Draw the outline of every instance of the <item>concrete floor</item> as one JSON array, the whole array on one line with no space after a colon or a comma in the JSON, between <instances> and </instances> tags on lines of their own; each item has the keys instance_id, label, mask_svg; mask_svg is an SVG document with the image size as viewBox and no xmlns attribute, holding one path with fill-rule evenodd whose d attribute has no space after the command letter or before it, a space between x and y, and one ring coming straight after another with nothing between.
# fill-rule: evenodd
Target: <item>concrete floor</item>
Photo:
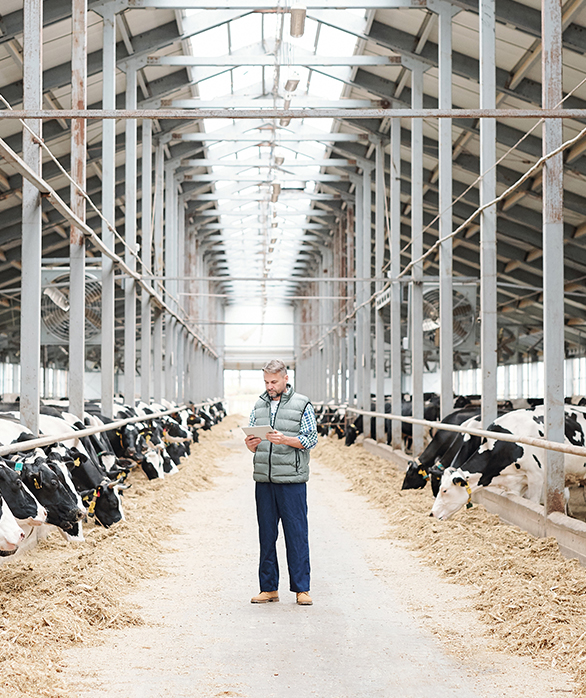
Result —
<instances>
[{"instance_id":1,"label":"concrete floor","mask_svg":"<svg viewBox=\"0 0 586 698\"><path fill-rule=\"evenodd\" d=\"M107 641L103 647L75 649L67 653L67 678L83 687L84 698L138 698L239 696L249 698L359 698L496 698L510 693L491 689L491 682L478 684L478 677L444 650L431 633L421 628L405 605L400 585L416 578L418 561L385 537L382 516L349 488L347 481L315 462L309 488L313 607L298 607L288 585L286 566L281 569L280 603L253 606L248 599L258 591L256 522L250 456L237 437L229 444L235 454L223 461L215 489L191 494L173 523L183 532L174 537L163 562L170 575L142 583L131 600L141 605L146 626L106 633ZM398 563L414 566L402 575ZM386 556L395 546L397 558ZM284 548L279 555L285 565Z\"/></svg>"}]
</instances>

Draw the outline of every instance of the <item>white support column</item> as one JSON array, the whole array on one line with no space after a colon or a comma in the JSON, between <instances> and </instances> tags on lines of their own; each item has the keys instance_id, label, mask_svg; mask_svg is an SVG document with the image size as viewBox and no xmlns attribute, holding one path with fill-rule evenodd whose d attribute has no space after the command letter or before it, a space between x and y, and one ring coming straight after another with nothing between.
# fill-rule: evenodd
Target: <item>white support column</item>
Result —
<instances>
[{"instance_id":1,"label":"white support column","mask_svg":"<svg viewBox=\"0 0 586 698\"><path fill-rule=\"evenodd\" d=\"M419 261L412 266L411 299L411 311L410 315L411 331L412 416L421 420L424 415L423 386L423 276L423 263ZM421 119L411 119L411 234L412 238L411 247L412 260L419 260L423 253L423 125ZM423 68L420 63L415 63L411 66L412 72L412 109L421 109L423 104ZM419 425L412 425L413 442L412 450L413 456L419 456L423 449L423 428Z\"/></svg>"},{"instance_id":2,"label":"white support column","mask_svg":"<svg viewBox=\"0 0 586 698\"><path fill-rule=\"evenodd\" d=\"M441 393L441 416L444 417L453 411L453 305L452 272L452 237L440 244L439 258L440 284L440 367ZM439 154L439 211L440 215L439 228L440 239L448 236L452 231L452 119L439 119L438 130ZM439 16L439 84L438 105L440 109L452 109L452 16L454 11L450 4L444 3Z\"/></svg>"},{"instance_id":3,"label":"white support column","mask_svg":"<svg viewBox=\"0 0 586 698\"><path fill-rule=\"evenodd\" d=\"M163 243L163 228L164 212L163 208L164 176L164 153L163 146L160 142L155 149L155 183L154 248L154 273L155 277L162 277L164 270ZM154 379L153 392L155 402L160 403L163 393L163 316L163 312L157 306L154 312L153 337L153 375Z\"/></svg>"},{"instance_id":4,"label":"white support column","mask_svg":"<svg viewBox=\"0 0 586 698\"><path fill-rule=\"evenodd\" d=\"M125 187L125 240L128 246L125 251L125 261L131 270L136 271L136 260L133 254L136 250L137 210L136 200L137 196L137 119L126 119ZM124 324L124 402L134 407L135 401L136 343L136 284L133 278L126 278L124 284L125 301ZM134 66L129 66L126 75L126 108L134 110L137 105L137 72Z\"/></svg>"},{"instance_id":5,"label":"white support column","mask_svg":"<svg viewBox=\"0 0 586 698\"><path fill-rule=\"evenodd\" d=\"M22 190L22 270L21 293L21 341L20 345L21 359L20 404L21 422L37 435L39 428L40 392L40 328L41 294L42 224L42 205L39 190L23 177ZM42 109L43 41L43 4L41 0L24 0L23 74L24 94L24 109ZM43 137L41 120L26 119L25 124L31 131L25 128L23 132L23 160L34 172L40 175L42 170L40 145L34 139Z\"/></svg>"},{"instance_id":6,"label":"white support column","mask_svg":"<svg viewBox=\"0 0 586 698\"><path fill-rule=\"evenodd\" d=\"M563 154L559 153L545 162L543 169L543 280L544 355L545 435L548 440L564 442L564 403L563 380L564 356L564 259L563 228L564 224L563 207ZM562 12L560 0L542 0L542 105L545 110L559 107L562 99ZM545 514L564 511L564 455L553 451L547 451ZM562 119L546 119L543 126L543 154L549 153L562 144Z\"/></svg>"},{"instance_id":7,"label":"white support column","mask_svg":"<svg viewBox=\"0 0 586 698\"><path fill-rule=\"evenodd\" d=\"M355 337L356 319L354 318L349 320L347 327L347 355L348 389L347 399L349 404L357 405L356 396L356 377L357 357ZM357 218L354 208L349 206L347 217L347 243L348 255L347 276L357 278L355 259L356 241L354 219ZM348 296L353 295L355 304L357 302L358 290L356 283L348 282L346 286ZM358 190L355 193L355 200L358 201Z\"/></svg>"},{"instance_id":8,"label":"white support column","mask_svg":"<svg viewBox=\"0 0 586 698\"><path fill-rule=\"evenodd\" d=\"M401 261L400 257L401 243L400 237L401 231L401 120L394 117L391 121L390 183L390 260L391 282L390 320L391 386L392 414L400 414L402 405L402 360L401 353L402 349L401 326L401 284L398 277L401 271ZM401 423L396 420L392 422L391 444L394 449L399 449L401 445Z\"/></svg>"},{"instance_id":9,"label":"white support column","mask_svg":"<svg viewBox=\"0 0 586 698\"><path fill-rule=\"evenodd\" d=\"M109 418L113 418L115 324L115 297L114 266L112 260L102 254L102 334L101 355L102 413ZM112 227L115 223L115 151L116 123L114 119L103 119L102 124L102 214ZM114 3L103 6L103 92L102 101L103 109L116 109L116 32ZM102 241L112 252L115 248L114 236L107 224L102 222Z\"/></svg>"},{"instance_id":10,"label":"white support column","mask_svg":"<svg viewBox=\"0 0 586 698\"><path fill-rule=\"evenodd\" d=\"M363 356L364 346L363 340L364 332L364 318L362 308L356 311L355 322L355 355L356 359L354 381L355 379L356 404L359 409L366 409L365 385L363 377L365 357ZM362 277L364 268L363 259L364 248L363 239L364 220L363 207L364 200L363 193L363 178L357 178L355 185L355 199L356 203L355 220L355 244L356 278ZM364 285L361 281L355 284L356 290L356 306L360 306L364 298Z\"/></svg>"},{"instance_id":11,"label":"white support column","mask_svg":"<svg viewBox=\"0 0 586 698\"><path fill-rule=\"evenodd\" d=\"M371 178L372 168L365 168L363 172L363 214L364 218L363 229L363 270L362 275L366 280L372 277L371 267L372 257L372 201ZM372 379L371 360L372 347L371 342L371 305L369 303L362 308L363 318L362 352L363 358L363 379L364 385L365 409L371 410L371 383ZM363 284L363 302L367 302L371 295L371 283L366 281ZM365 428L365 434L370 435L370 431Z\"/></svg>"},{"instance_id":12,"label":"white support column","mask_svg":"<svg viewBox=\"0 0 586 698\"><path fill-rule=\"evenodd\" d=\"M186 275L185 264L186 253L185 246L185 213L183 204L179 199L178 194L177 183L174 187L175 210L175 214L177 233L174 266L176 276L181 277ZM184 340L184 332L182 327L177 323L175 336L177 359L176 375L177 385L177 389L176 398L178 402L182 400L184 393L185 367ZM185 297L178 294L184 290L184 281L175 281L175 295L181 302Z\"/></svg>"},{"instance_id":13,"label":"white support column","mask_svg":"<svg viewBox=\"0 0 586 698\"><path fill-rule=\"evenodd\" d=\"M83 420L84 406L85 346L85 241L82 231L72 226L70 230L70 287L69 302L70 306L69 339L69 384L68 388L69 402L69 411ZM87 108L87 11L86 0L72 0L72 108L83 110ZM87 132L85 119L74 119L71 123L71 161L72 179L85 192L86 184ZM84 222L86 218L86 202L75 186L71 184L70 197L72 211Z\"/></svg>"},{"instance_id":14,"label":"white support column","mask_svg":"<svg viewBox=\"0 0 586 698\"><path fill-rule=\"evenodd\" d=\"M497 239L496 235L497 219L496 204L482 212L480 219L480 254L481 270L480 293L481 301L480 316L481 338L482 403L482 424L484 429L497 418ZM480 109L496 109L496 68L495 23L495 0L480 0L479 8L480 30ZM480 202L481 206L496 198L496 120L483 118L480 122L480 171L483 175L480 187Z\"/></svg>"},{"instance_id":15,"label":"white support column","mask_svg":"<svg viewBox=\"0 0 586 698\"><path fill-rule=\"evenodd\" d=\"M141 184L142 188L141 259L145 269L151 270L152 225L151 221L152 215L152 180L153 176L152 145L152 121L146 118L142 123L142 169ZM151 381L152 368L151 353L151 303L149 294L143 289L141 293L141 399L148 405L152 394Z\"/></svg>"},{"instance_id":16,"label":"white support column","mask_svg":"<svg viewBox=\"0 0 586 698\"><path fill-rule=\"evenodd\" d=\"M175 195L175 184L174 171L168 167L165 172L165 276L170 277L176 276L174 263L175 259L177 239ZM165 320L165 396L167 400L173 400L176 393L176 369L175 320L167 313ZM176 281L167 279L164 284L167 292L166 299L168 304L172 307L176 306L170 295L174 295Z\"/></svg>"},{"instance_id":17,"label":"white support column","mask_svg":"<svg viewBox=\"0 0 586 698\"><path fill-rule=\"evenodd\" d=\"M385 224L384 213L386 192L384 176L384 150L382 140L378 139L375 144L375 155L376 159L375 174L375 194L376 198L375 215L375 276L380 279L383 274L385 238ZM376 411L384 414L385 408L384 383L384 327L382 309L375 312L376 378ZM385 441L385 420L379 417L376 421L376 429L377 441ZM376 281L376 292L382 291L383 281Z\"/></svg>"}]
</instances>

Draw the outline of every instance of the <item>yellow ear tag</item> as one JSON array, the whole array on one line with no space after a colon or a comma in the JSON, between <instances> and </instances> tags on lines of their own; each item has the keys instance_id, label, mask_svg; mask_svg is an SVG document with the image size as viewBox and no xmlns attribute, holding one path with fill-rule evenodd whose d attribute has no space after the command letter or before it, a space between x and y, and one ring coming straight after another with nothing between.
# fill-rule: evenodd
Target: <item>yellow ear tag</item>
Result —
<instances>
[{"instance_id":1,"label":"yellow ear tag","mask_svg":"<svg viewBox=\"0 0 586 698\"><path fill-rule=\"evenodd\" d=\"M36 489L41 489L41 485L36 477L33 480L34 485Z\"/></svg>"},{"instance_id":2,"label":"yellow ear tag","mask_svg":"<svg viewBox=\"0 0 586 698\"><path fill-rule=\"evenodd\" d=\"M81 461L80 458L76 458L74 461L74 466L79 466Z\"/></svg>"}]
</instances>

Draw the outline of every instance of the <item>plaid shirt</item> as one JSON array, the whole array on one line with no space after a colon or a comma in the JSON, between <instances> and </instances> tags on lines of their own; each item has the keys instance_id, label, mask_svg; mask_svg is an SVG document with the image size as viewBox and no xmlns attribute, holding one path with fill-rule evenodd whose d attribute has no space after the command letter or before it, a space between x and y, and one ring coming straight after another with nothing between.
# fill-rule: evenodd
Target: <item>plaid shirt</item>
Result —
<instances>
[{"instance_id":1,"label":"plaid shirt","mask_svg":"<svg viewBox=\"0 0 586 698\"><path fill-rule=\"evenodd\" d=\"M310 402L306 407L302 416L300 426L300 432L297 437L303 446L304 450L309 450L316 446L318 441L316 417L313 406ZM256 426L256 419L255 410L253 407L249 421L249 426ZM272 427L274 423L274 413L271 413L270 422Z\"/></svg>"}]
</instances>

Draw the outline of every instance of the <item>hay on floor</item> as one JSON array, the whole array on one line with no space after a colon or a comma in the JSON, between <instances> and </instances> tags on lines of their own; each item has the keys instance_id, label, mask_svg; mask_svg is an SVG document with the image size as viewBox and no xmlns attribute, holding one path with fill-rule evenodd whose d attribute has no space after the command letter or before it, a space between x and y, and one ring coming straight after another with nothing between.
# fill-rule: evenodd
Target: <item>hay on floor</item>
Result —
<instances>
[{"instance_id":1,"label":"hay on floor","mask_svg":"<svg viewBox=\"0 0 586 698\"><path fill-rule=\"evenodd\" d=\"M442 522L429 517L433 499L429 486L423 490L400 490L404 475L395 469L391 463L364 450L361 445L347 447L335 438L321 438L314 456L325 465L341 472L350 479L355 490L365 495L382 509L390 523L390 536L403 540L455 582L471 585L471 602L478 611L497 647L502 650L534 658L539 664L568 671L575 677L579 694L586 696L586 569L576 561L562 557L555 538L537 539L516 527L501 522L499 518L476 504L471 510L462 509L452 520Z\"/></svg>"}]
</instances>

